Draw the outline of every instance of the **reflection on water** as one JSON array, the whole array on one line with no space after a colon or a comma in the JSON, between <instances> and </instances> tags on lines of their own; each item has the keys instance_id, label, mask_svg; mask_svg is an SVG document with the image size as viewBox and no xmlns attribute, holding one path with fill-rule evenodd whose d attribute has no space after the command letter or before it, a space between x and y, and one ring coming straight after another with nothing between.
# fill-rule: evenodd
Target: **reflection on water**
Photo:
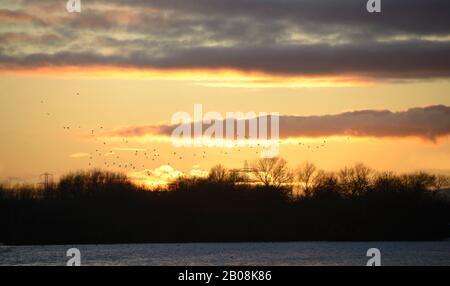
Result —
<instances>
[{"instance_id":1,"label":"reflection on water","mask_svg":"<svg viewBox=\"0 0 450 286\"><path fill-rule=\"evenodd\" d=\"M82 265L175 265L179 266L196 265L334 265L365 265L367 260L366 253L367 249L375 247L380 249L382 257L381 261L382 265L450 265L450 240L446 241L422 242L286 242L264 243L198 243L176 244L129 244L107 245L62 245L39 246L0 246L0 265L65 265L67 260L66 251L72 247L80 248Z\"/></svg>"}]
</instances>

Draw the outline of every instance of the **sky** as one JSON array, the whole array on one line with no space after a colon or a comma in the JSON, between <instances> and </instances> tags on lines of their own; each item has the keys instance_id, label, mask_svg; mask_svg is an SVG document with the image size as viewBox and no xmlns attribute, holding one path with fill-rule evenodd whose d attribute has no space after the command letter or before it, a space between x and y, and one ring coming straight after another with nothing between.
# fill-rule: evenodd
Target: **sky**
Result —
<instances>
[{"instance_id":1,"label":"sky","mask_svg":"<svg viewBox=\"0 0 450 286\"><path fill-rule=\"evenodd\" d=\"M180 175L203 175L212 166L220 163L229 168L239 168L260 158L260 147L227 148L215 147L175 147L169 137L176 126L170 120L176 112L194 113L194 105L201 104L204 112L218 112L224 116L228 112L277 112L280 116L280 155L294 167L308 160L328 171L361 162L377 170L450 172L450 2L446 0L408 0L382 1L382 13L366 12L366 0L203 0L107 1L81 0L82 13L68 13L65 0L0 0L0 182L39 182L41 173L50 172L56 178L68 172L96 168L124 172L137 181L150 185L164 183Z\"/></svg>"}]
</instances>

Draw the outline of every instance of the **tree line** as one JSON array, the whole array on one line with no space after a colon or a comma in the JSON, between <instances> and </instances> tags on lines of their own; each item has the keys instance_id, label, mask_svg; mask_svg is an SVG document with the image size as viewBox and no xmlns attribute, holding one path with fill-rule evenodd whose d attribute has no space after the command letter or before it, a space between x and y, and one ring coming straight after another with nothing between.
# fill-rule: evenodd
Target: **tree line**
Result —
<instances>
[{"instance_id":1,"label":"tree line","mask_svg":"<svg viewBox=\"0 0 450 286\"><path fill-rule=\"evenodd\" d=\"M336 172L326 172L307 162L294 169L290 168L282 157L257 160L247 173L217 165L204 177L179 177L166 186L149 191L146 187L134 183L124 174L99 170L79 171L62 176L59 181L46 187L0 185L0 242L12 244L128 243L155 242L256 241L335 240L426 240L447 238L449 234L450 216L450 202L446 189L449 185L448 177L419 172L407 174L397 174L390 172L376 172L361 164L344 168Z\"/></svg>"}]
</instances>

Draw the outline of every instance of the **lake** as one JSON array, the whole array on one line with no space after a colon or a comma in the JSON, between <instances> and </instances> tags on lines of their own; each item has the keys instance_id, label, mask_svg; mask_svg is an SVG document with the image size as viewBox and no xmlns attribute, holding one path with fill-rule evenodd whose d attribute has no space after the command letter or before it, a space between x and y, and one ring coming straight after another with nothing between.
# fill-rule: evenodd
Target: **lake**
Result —
<instances>
[{"instance_id":1,"label":"lake","mask_svg":"<svg viewBox=\"0 0 450 286\"><path fill-rule=\"evenodd\" d=\"M236 265L265 266L286 265L298 266L315 265L365 265L368 259L365 254L369 248L378 248L381 252L381 265L450 265L450 240L444 241L420 242L284 242L262 243L191 243L169 244L128 244L106 245L59 245L37 246L0 246L0 265L65 265L67 260L66 251L73 246L81 251L81 265L112 265L135 266L144 265L155 266L217 266Z\"/></svg>"}]
</instances>

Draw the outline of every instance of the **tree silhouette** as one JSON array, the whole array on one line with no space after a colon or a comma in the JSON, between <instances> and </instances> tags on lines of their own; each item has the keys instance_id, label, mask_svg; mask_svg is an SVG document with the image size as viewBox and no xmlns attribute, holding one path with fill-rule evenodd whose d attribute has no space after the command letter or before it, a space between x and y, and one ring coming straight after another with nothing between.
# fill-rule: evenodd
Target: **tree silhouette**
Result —
<instances>
[{"instance_id":1,"label":"tree silhouette","mask_svg":"<svg viewBox=\"0 0 450 286\"><path fill-rule=\"evenodd\" d=\"M435 194L440 192L446 188L450 188L450 177L445 175L440 174L435 176L434 187Z\"/></svg>"},{"instance_id":2,"label":"tree silhouette","mask_svg":"<svg viewBox=\"0 0 450 286\"><path fill-rule=\"evenodd\" d=\"M361 195L367 191L370 184L371 177L370 177L373 172L371 169L361 163L359 163L350 168L346 167L342 169L338 172L338 178L341 185L341 189L345 194L350 195Z\"/></svg>"},{"instance_id":3,"label":"tree silhouette","mask_svg":"<svg viewBox=\"0 0 450 286\"><path fill-rule=\"evenodd\" d=\"M124 174L93 170L67 174L51 189L30 185L0 186L0 242L8 244L56 244L96 243L175 242L230 241L358 240L425 240L447 238L449 234L450 204L448 197L435 195L438 189L444 192L446 180L437 176L421 172L400 175L390 172L375 172L360 164L334 172L319 171L311 163L306 163L296 170L297 179L306 186L308 195L292 197L292 173L285 160L278 158L255 161L254 176L260 178L258 183L245 183L236 171L227 169L220 165L213 167L207 177L179 177L166 187L149 190L135 184Z\"/></svg>"},{"instance_id":4,"label":"tree silhouette","mask_svg":"<svg viewBox=\"0 0 450 286\"><path fill-rule=\"evenodd\" d=\"M316 166L312 163L310 162L306 162L298 167L297 166L296 172L297 178L300 183L302 183L302 187L303 195L307 196L307 197L311 196L311 185L312 183L317 170Z\"/></svg>"},{"instance_id":5,"label":"tree silhouette","mask_svg":"<svg viewBox=\"0 0 450 286\"><path fill-rule=\"evenodd\" d=\"M263 185L267 187L271 187L280 188L282 185L290 183L293 181L294 176L292 172L289 168L286 160L278 157L272 158L262 158L255 162L252 169L254 175Z\"/></svg>"}]
</instances>

